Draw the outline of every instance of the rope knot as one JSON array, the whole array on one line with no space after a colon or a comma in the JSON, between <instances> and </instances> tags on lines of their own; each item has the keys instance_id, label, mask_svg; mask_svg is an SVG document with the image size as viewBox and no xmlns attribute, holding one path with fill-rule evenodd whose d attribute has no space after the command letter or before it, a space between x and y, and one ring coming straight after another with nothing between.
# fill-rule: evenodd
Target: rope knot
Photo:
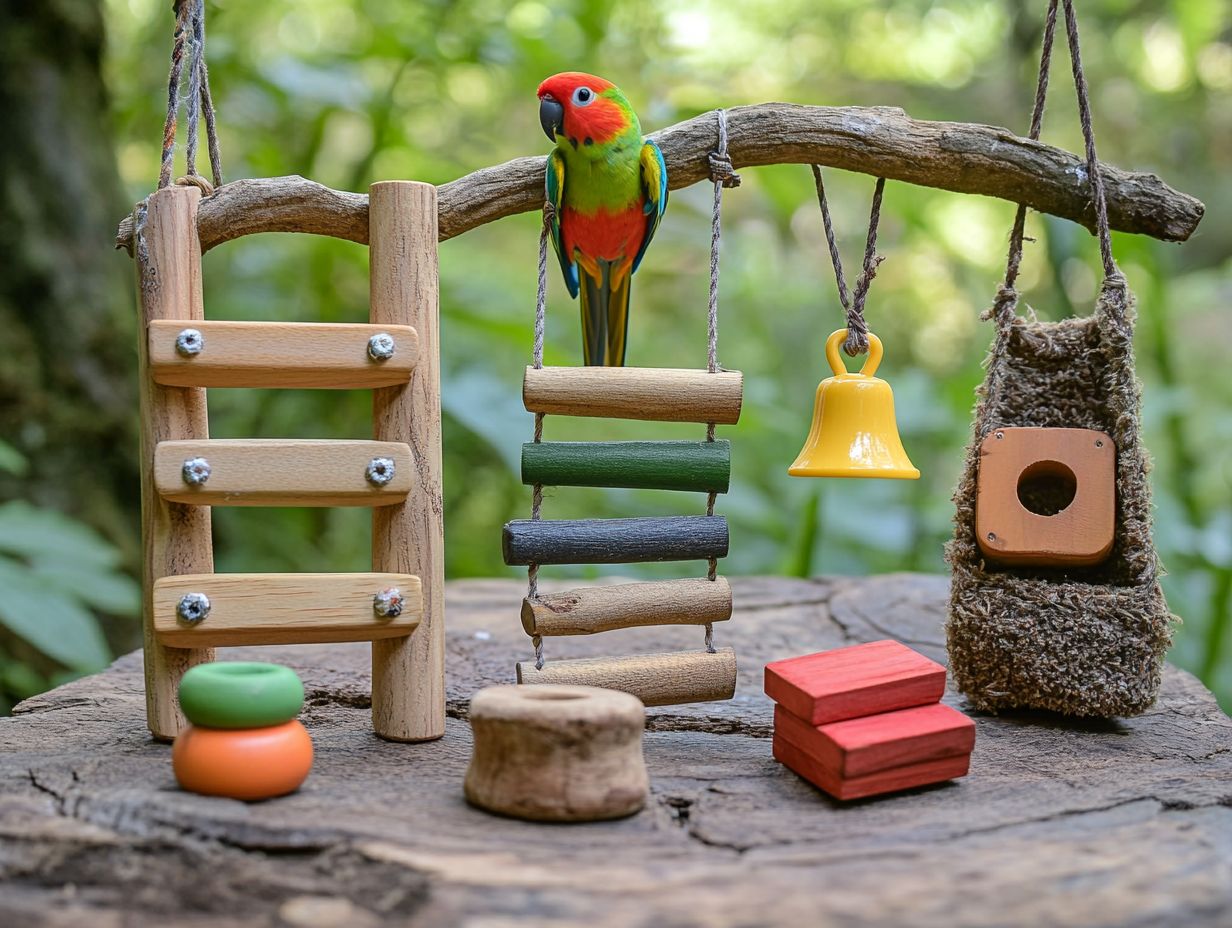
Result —
<instances>
[{"instance_id":1,"label":"rope knot","mask_svg":"<svg viewBox=\"0 0 1232 928\"><path fill-rule=\"evenodd\" d=\"M178 177L174 182L176 186L194 186L200 189L203 198L211 196L215 191L215 187L209 180L202 176L197 174Z\"/></svg>"},{"instance_id":2,"label":"rope knot","mask_svg":"<svg viewBox=\"0 0 1232 928\"><path fill-rule=\"evenodd\" d=\"M998 289L991 307L983 312L980 317L982 321L995 320L1004 327L1009 326L1013 321L1019 298L1018 292L1012 284L1003 282Z\"/></svg>"},{"instance_id":3,"label":"rope knot","mask_svg":"<svg viewBox=\"0 0 1232 928\"><path fill-rule=\"evenodd\" d=\"M550 223L555 219L557 212L555 205L551 201L545 200L542 209L544 221L546 223Z\"/></svg>"},{"instance_id":4,"label":"rope knot","mask_svg":"<svg viewBox=\"0 0 1232 928\"><path fill-rule=\"evenodd\" d=\"M732 188L739 187L741 183L741 177L734 169L730 156L723 152L712 151L708 154L709 174L710 179L713 183L720 184L725 188Z\"/></svg>"}]
</instances>

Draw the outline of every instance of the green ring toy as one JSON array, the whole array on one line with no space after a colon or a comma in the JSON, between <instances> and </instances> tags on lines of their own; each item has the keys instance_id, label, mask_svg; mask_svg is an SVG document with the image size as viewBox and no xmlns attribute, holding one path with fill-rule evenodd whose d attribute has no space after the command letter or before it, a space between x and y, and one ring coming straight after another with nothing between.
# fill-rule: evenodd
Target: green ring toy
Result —
<instances>
[{"instance_id":1,"label":"green ring toy","mask_svg":"<svg viewBox=\"0 0 1232 928\"><path fill-rule=\"evenodd\" d=\"M304 691L302 682L291 668L273 664L257 662L219 662L194 666L184 674L179 687L179 701L184 714L192 724L208 728L239 729L266 727L283 724L295 718L303 705Z\"/></svg>"}]
</instances>

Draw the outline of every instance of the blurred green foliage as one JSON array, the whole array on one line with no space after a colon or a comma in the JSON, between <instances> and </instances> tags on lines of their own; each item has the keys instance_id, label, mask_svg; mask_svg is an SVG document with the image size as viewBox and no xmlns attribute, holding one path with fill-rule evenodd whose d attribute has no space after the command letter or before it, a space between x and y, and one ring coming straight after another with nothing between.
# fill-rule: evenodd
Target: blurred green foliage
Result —
<instances>
[{"instance_id":1,"label":"blurred green foliage","mask_svg":"<svg viewBox=\"0 0 1232 928\"><path fill-rule=\"evenodd\" d=\"M0 504L0 624L17 637L16 648L0 651L0 715L9 712L12 700L31 696L76 676L101 670L113 657L99 622L99 615L128 620L129 627L139 618L140 590L136 582L121 569L121 553L90 527L59 513L17 500ZM22 454L0 441L0 470L20 474L29 467Z\"/></svg>"},{"instance_id":2,"label":"blurred green foliage","mask_svg":"<svg viewBox=\"0 0 1232 928\"><path fill-rule=\"evenodd\" d=\"M901 106L915 117L1027 127L1044 3L976 0L681 0L669 4L641 0L405 0L217 0L209 5L209 59L227 177L301 174L332 186L360 191L377 178L412 178L439 183L512 157L545 151L533 91L542 77L568 68L595 71L622 85L649 131L713 108L760 101ZM869 299L868 319L887 344L882 374L894 385L903 437L921 481L792 481L784 472L806 434L814 389L824 370L821 341L841 321L807 166L745 170L745 185L725 197L720 360L746 373L746 404L740 425L720 431L733 441L733 491L719 503L732 525L731 573L874 573L901 570L942 571L956 479L991 327L978 320L1001 278L1012 203L889 183L879 248L886 257ZM1139 298L1138 348L1157 507L1157 532L1170 604L1185 620L1172 656L1232 700L1228 629L1232 582L1232 379L1225 374L1232 345L1232 19L1223 0L1091 0L1080 7L1101 157L1127 168L1154 171L1208 205L1199 234L1182 247L1118 234L1114 249ZM517 576L500 561L499 526L529 511L529 493L516 476L519 447L532 430L518 393L531 342L538 217L523 214L445 242L441 248L448 575ZM213 318L345 321L366 319L366 248L332 240L272 235L223 246L205 257L207 307ZM638 366L704 365L709 191L704 185L678 192L634 286L629 359ZM113 99L119 164L134 201L155 181L171 24L167 0L106 0L109 88ZM368 565L367 514L361 510L215 510L219 570L359 570ZM212 436L367 437L370 419L366 393L211 391ZM1021 287L1041 319L1089 311L1098 281L1095 239L1073 224L1032 215ZM698 512L702 499L652 492L565 489L546 495L549 518ZM829 172L832 206L849 267L862 246L872 179ZM552 439L694 436L697 428L549 418L546 433ZM1059 51L1043 139L1076 152L1082 149L1066 59ZM549 296L547 363L579 362L577 310L554 275ZM656 565L619 572L666 576L673 568Z\"/></svg>"}]
</instances>

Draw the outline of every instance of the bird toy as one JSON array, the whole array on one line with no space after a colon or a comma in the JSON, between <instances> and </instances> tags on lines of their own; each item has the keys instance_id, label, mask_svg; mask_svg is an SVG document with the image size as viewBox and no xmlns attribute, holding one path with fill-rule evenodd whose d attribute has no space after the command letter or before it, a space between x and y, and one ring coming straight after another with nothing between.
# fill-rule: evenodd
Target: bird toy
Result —
<instances>
[{"instance_id":1,"label":"bird toy","mask_svg":"<svg viewBox=\"0 0 1232 928\"><path fill-rule=\"evenodd\" d=\"M547 137L555 142L546 171L546 199L553 209L549 222L550 236L571 297L580 298L584 363L591 365L623 366L626 352L631 276L636 272L665 212L668 198L667 171L663 156L655 141L644 139L637 115L620 89L605 79L581 72L564 72L544 80L538 88L540 122Z\"/></svg>"}]
</instances>

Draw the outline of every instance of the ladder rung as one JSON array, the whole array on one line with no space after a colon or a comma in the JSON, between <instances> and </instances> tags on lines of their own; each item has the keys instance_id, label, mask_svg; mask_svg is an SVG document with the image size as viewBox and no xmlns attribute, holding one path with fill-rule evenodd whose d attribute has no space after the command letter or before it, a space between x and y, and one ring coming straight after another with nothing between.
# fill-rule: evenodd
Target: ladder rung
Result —
<instances>
[{"instance_id":1,"label":"ladder rung","mask_svg":"<svg viewBox=\"0 0 1232 928\"><path fill-rule=\"evenodd\" d=\"M412 327L360 324L202 321L152 320L148 332L149 367L154 381L165 385L187 387L326 388L335 389L376 388L407 383L418 356L418 335ZM392 338L392 356L376 359L369 354L369 340L380 333ZM195 353L181 352L176 341L184 330L197 330L200 348Z\"/></svg>"},{"instance_id":2,"label":"ladder rung","mask_svg":"<svg viewBox=\"0 0 1232 928\"><path fill-rule=\"evenodd\" d=\"M722 648L713 653L701 650L618 657L550 661L537 671L533 661L518 662L517 677L519 683L585 685L620 690L635 695L648 707L730 699L734 694L736 679L736 659L732 648Z\"/></svg>"},{"instance_id":3,"label":"ladder rung","mask_svg":"<svg viewBox=\"0 0 1232 928\"><path fill-rule=\"evenodd\" d=\"M559 415L663 421L733 424L738 421L742 403L742 376L740 372L668 369L587 366L583 367L526 367L523 391L524 407L531 412Z\"/></svg>"},{"instance_id":4,"label":"ladder rung","mask_svg":"<svg viewBox=\"0 0 1232 928\"><path fill-rule=\"evenodd\" d=\"M505 563L509 565L550 564L605 564L666 561L700 560L725 557L728 550L728 525L725 517L703 515L609 519L554 520L514 520L504 525L502 541Z\"/></svg>"},{"instance_id":5,"label":"ladder rung","mask_svg":"<svg viewBox=\"0 0 1232 928\"><path fill-rule=\"evenodd\" d=\"M207 574L168 576L154 582L153 611L156 638L164 645L185 648L246 645L364 641L408 635L420 622L422 614L421 582L417 576L389 573L305 574ZM208 599L208 613L199 621L187 621L177 614L182 599L190 594L202 594ZM398 591L402 611L396 616L382 616L377 612L373 597L392 588Z\"/></svg>"},{"instance_id":6,"label":"ladder rung","mask_svg":"<svg viewBox=\"0 0 1232 928\"><path fill-rule=\"evenodd\" d=\"M411 487L413 463L410 448L405 443L366 441L229 439L161 442L155 448L154 479L158 494L170 501L200 505L235 506L388 506L404 501ZM188 461L205 460L209 475L203 482L191 483L186 475ZM379 471L388 474L392 461L392 476L382 485ZM373 481L367 476L370 468L374 470Z\"/></svg>"},{"instance_id":7,"label":"ladder rung","mask_svg":"<svg viewBox=\"0 0 1232 928\"><path fill-rule=\"evenodd\" d=\"M523 627L528 635L551 636L587 635L622 628L673 625L701 625L729 620L732 613L732 593L727 578L719 577L713 581L706 579L689 579L609 585L544 594L535 599L524 599L521 614Z\"/></svg>"},{"instance_id":8,"label":"ladder rung","mask_svg":"<svg viewBox=\"0 0 1232 928\"><path fill-rule=\"evenodd\" d=\"M729 487L730 469L730 442L723 440L711 441L542 442L530 442L522 445L521 466L522 482L527 485L610 487L726 493Z\"/></svg>"}]
</instances>

